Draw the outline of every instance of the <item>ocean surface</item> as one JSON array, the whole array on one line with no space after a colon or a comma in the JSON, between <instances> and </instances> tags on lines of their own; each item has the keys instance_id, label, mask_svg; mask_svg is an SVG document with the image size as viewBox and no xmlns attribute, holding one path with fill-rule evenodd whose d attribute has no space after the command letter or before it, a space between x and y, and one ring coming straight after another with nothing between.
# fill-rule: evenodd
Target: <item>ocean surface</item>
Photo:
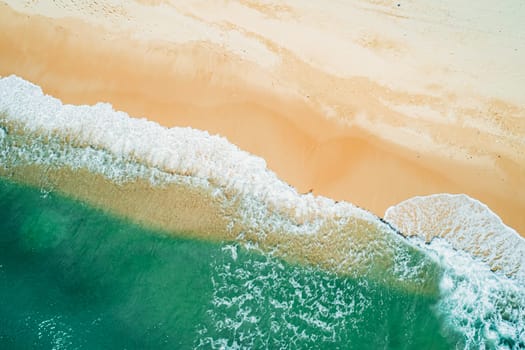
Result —
<instances>
[{"instance_id":1,"label":"ocean surface","mask_svg":"<svg viewBox=\"0 0 525 350\"><path fill-rule=\"evenodd\" d=\"M0 306L0 348L78 349L125 348L219 348L223 347L264 348L335 348L448 349L459 339L459 335L442 333L443 323L435 311L439 295L422 295L391 290L368 280L339 277L318 269L292 265L258 251L246 249L234 243L215 243L175 237L143 228L80 203L54 194L43 194L37 189L1 180L0 185L0 252L0 297L3 302Z\"/></svg>"},{"instance_id":2,"label":"ocean surface","mask_svg":"<svg viewBox=\"0 0 525 350\"><path fill-rule=\"evenodd\" d=\"M525 241L482 203L464 195L439 194L413 198L388 209L383 220L351 204L298 193L267 170L264 160L245 153L221 138L194 129L166 129L145 120L133 119L108 105L70 106L42 93L39 87L14 76L0 79L0 331L0 349L142 349L147 348L290 349L525 349ZM176 203L196 187L222 209L224 225L202 235L174 228L190 214ZM195 222L205 220L208 212L189 210Z\"/></svg>"}]
</instances>

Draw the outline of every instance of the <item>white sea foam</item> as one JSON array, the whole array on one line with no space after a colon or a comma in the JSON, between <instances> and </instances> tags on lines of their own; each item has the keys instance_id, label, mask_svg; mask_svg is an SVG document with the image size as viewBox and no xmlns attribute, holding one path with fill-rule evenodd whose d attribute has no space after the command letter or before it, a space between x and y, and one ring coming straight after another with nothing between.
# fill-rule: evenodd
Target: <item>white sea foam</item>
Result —
<instances>
[{"instance_id":1,"label":"white sea foam","mask_svg":"<svg viewBox=\"0 0 525 350\"><path fill-rule=\"evenodd\" d=\"M465 336L465 349L519 349L525 347L525 241L514 230L507 226L484 204L466 195L438 194L428 196L411 198L386 210L385 218L405 235L437 259L445 272L440 284L442 297L438 305L438 310L450 328L460 332Z\"/></svg>"},{"instance_id":2,"label":"white sea foam","mask_svg":"<svg viewBox=\"0 0 525 350\"><path fill-rule=\"evenodd\" d=\"M503 223L501 219L484 204L464 194L436 194L428 196L411 198L387 209L385 219L399 229L406 236L418 236L428 242L437 237L445 239L453 248L470 253L474 257L487 263L494 270L521 281L525 281L525 240L514 230Z\"/></svg>"},{"instance_id":3,"label":"white sea foam","mask_svg":"<svg viewBox=\"0 0 525 350\"><path fill-rule=\"evenodd\" d=\"M321 197L299 195L295 189L278 179L275 174L267 169L265 161L239 149L222 137L210 135L206 132L188 128L166 128L145 119L134 119L122 112L114 111L108 103L99 103L93 106L80 106L64 105L57 99L43 94L41 88L15 76L10 76L0 80L0 111L5 113L9 121L21 123L25 131L42 136L57 136L68 137L75 144L89 146L95 150L105 150L116 158L133 159L151 168L155 168L169 174L177 174L206 180L237 195L246 195L258 202L263 202L270 208L292 213L298 221L306 223L321 213L328 217L347 217L350 211L352 216L371 221L378 221L375 216L348 203L335 204L332 200ZM76 163L84 163L79 158ZM258 220L255 216L250 220Z\"/></svg>"},{"instance_id":4,"label":"white sea foam","mask_svg":"<svg viewBox=\"0 0 525 350\"><path fill-rule=\"evenodd\" d=\"M417 238L413 238L432 255L438 260L445 270L440 286L442 297L437 306L437 311L445 321L447 328L459 332L464 336L464 349L523 349L525 345L525 284L500 274L493 273L484 262L472 259L471 255L466 252L454 249L451 244L444 239L438 238L427 244Z\"/></svg>"},{"instance_id":5,"label":"white sea foam","mask_svg":"<svg viewBox=\"0 0 525 350\"><path fill-rule=\"evenodd\" d=\"M38 339L42 341L43 340L48 340L51 346L51 349L56 350L62 350L78 348L78 345L74 343L73 329L62 321L62 316L56 316L49 319L44 320L39 323L37 327L38 329Z\"/></svg>"},{"instance_id":6,"label":"white sea foam","mask_svg":"<svg viewBox=\"0 0 525 350\"><path fill-rule=\"evenodd\" d=\"M393 230L371 213L346 202L337 203L330 199L309 194L302 195L267 169L264 160L241 150L224 138L189 128L166 128L148 120L131 118L126 113L114 111L110 104L100 103L93 106L81 106L63 105L58 99L45 95L39 87L15 76L0 79L0 112L4 115L0 120L7 136L2 149L0 163L5 167L36 164L46 167L63 167L86 170L102 175L116 183L141 179L149 180L153 186L169 183L185 183L205 189L230 209L228 229L243 242L257 245L262 242L266 250L279 250L278 255L301 259L307 254L307 262L329 266L333 270L351 274L369 273L375 267L377 277L417 287L426 268L416 269L416 263L429 268L430 260L424 261L414 256L415 248L405 241ZM319 242L311 238L303 240L303 235L310 236L321 234L326 242ZM273 242L283 242L282 235L289 237L284 247ZM362 233L356 227L367 231Z\"/></svg>"},{"instance_id":7,"label":"white sea foam","mask_svg":"<svg viewBox=\"0 0 525 350\"><path fill-rule=\"evenodd\" d=\"M233 228L239 221L242 227L250 228L263 237L269 233L300 235L305 238L328 224L340 230L355 224L357 219L374 227L363 240L359 233L347 232L341 241L343 261L333 262L328 258L327 263L365 271L375 262L388 262L379 266L398 281L418 281L428 266L423 260L414 259L414 244L404 240L387 224L382 222L372 214L349 203L337 203L327 198L298 194L296 190L278 179L275 174L267 169L264 160L242 151L223 138L189 128L165 128L144 119L130 119L126 113L114 111L109 104L100 103L94 106L78 106L64 105L57 99L44 95L39 87L14 76L0 79L0 167L7 168L15 164L33 164L55 167L83 168L117 182L132 181L139 178L149 180L153 186L171 182L188 184L207 189L217 198L236 203L236 212L229 227ZM420 197L403 202L387 211L386 218L405 235L422 237L428 241L435 237L443 237L449 246L444 248L436 243L420 244L421 249L433 253L447 271L441 283L441 291L445 297L439 306L451 326L471 336L473 342L483 342L488 339L499 346L509 339L517 344L523 344L523 289L525 258L524 241L484 205L466 196L437 195L425 198ZM468 311L472 300L477 300L484 314ZM476 331L477 322L485 322L483 334ZM329 228L327 244L331 242L333 230ZM495 275L489 268L502 272ZM515 305L508 306L506 297ZM318 323L315 327L331 327ZM248 244L258 244L248 239Z\"/></svg>"},{"instance_id":8,"label":"white sea foam","mask_svg":"<svg viewBox=\"0 0 525 350\"><path fill-rule=\"evenodd\" d=\"M376 286L369 285L366 279L336 281L335 276L312 269L302 269L286 267L280 260L267 256L254 254L253 259L238 259L236 254L225 256L213 263L212 281L213 289L212 300L207 312L208 319L199 326L199 338L195 348L247 349L260 348L318 348L319 344L342 343L348 338L348 332L364 338L368 335L371 340L385 345L389 340L373 338L366 326L367 320L365 316L374 306L381 315L375 315L380 319L388 317L388 312L374 304L370 295L374 293ZM235 251L240 250L239 245L232 245L224 250ZM410 313L419 312L412 310L405 315L405 320L412 320Z\"/></svg>"}]
</instances>

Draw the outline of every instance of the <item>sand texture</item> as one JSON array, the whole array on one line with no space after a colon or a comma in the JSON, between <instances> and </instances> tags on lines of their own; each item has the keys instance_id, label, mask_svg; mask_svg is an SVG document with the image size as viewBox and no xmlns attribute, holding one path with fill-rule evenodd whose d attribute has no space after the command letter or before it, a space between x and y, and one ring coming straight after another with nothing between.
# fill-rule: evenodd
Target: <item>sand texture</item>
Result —
<instances>
[{"instance_id":1,"label":"sand texture","mask_svg":"<svg viewBox=\"0 0 525 350\"><path fill-rule=\"evenodd\" d=\"M339 200L346 200L382 216L388 207L412 196L439 193L465 193L487 204L506 224L525 234L525 67L524 2L458 2L404 1L399 3L374 0L341 2L251 1L205 2L194 1L0 1L0 76L16 74L43 87L44 91L61 99L64 103L87 104L106 101L134 116L148 118L166 126L190 126L219 134L246 151L263 157L278 176L303 192L311 191Z\"/></svg>"}]
</instances>

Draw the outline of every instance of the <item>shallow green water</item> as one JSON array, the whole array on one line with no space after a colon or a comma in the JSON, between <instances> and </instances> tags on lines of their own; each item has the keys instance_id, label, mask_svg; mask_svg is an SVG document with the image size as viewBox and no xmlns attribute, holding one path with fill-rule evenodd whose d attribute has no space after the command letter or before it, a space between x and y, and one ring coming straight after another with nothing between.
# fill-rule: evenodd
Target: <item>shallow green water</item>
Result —
<instances>
[{"instance_id":1,"label":"shallow green water","mask_svg":"<svg viewBox=\"0 0 525 350\"><path fill-rule=\"evenodd\" d=\"M44 195L36 189L16 185L0 179L0 348L5 349L142 349L146 348L169 349L239 347L257 348L388 349L445 349L453 347L455 336L448 334L445 340L440 331L442 327L433 310L437 296L419 296L389 289L367 280L345 278L311 268L290 265L252 250L248 250L233 243L213 243L169 236L143 228L55 194Z\"/></svg>"}]
</instances>

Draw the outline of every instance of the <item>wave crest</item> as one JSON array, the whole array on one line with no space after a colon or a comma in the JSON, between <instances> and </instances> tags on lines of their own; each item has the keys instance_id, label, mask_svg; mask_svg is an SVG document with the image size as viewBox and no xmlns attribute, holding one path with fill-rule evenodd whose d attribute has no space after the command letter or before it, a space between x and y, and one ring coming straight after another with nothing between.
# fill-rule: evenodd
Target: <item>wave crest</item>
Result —
<instances>
[{"instance_id":1,"label":"wave crest","mask_svg":"<svg viewBox=\"0 0 525 350\"><path fill-rule=\"evenodd\" d=\"M525 240L514 230L503 223L501 219L484 204L464 194L436 194L428 196L411 198L387 209L385 219L394 225L407 237L417 236L429 242L438 237L444 239L456 249L466 252L488 264L493 271L497 271L521 281L525 281Z\"/></svg>"},{"instance_id":2,"label":"wave crest","mask_svg":"<svg viewBox=\"0 0 525 350\"><path fill-rule=\"evenodd\" d=\"M438 306L453 329L465 335L467 348L483 344L507 344L516 349L525 344L522 322L525 300L523 289L525 258L525 242L483 204L465 195L436 195L410 199L388 209L385 217L387 222L354 205L308 194L302 195L267 169L264 160L244 152L223 138L189 128L166 128L144 119L134 119L102 102L94 106L65 106L57 99L44 95L39 87L15 76L0 79L0 175L26 180L28 168L34 173L32 184L40 184L42 178L51 179L54 188L82 200L90 200L100 195L108 200L94 203L132 218L147 216L159 221L180 222L179 210L195 218L190 221L190 229L206 215L187 206L196 202L218 204L221 218L207 227L215 232L215 239L236 241L290 261L305 263L350 276L366 276L390 287L418 293L441 294L442 300ZM411 237L420 237L431 244L403 238L399 233ZM191 188L197 200L183 202ZM481 304L480 312L473 312L473 300ZM487 267L502 273L493 274ZM105 181L94 179L94 174Z\"/></svg>"},{"instance_id":3,"label":"wave crest","mask_svg":"<svg viewBox=\"0 0 525 350\"><path fill-rule=\"evenodd\" d=\"M337 203L328 198L299 193L266 168L265 161L239 149L224 138L189 128L165 128L148 120L131 118L126 113L114 111L110 105L101 103L93 106L63 105L58 99L44 95L40 87L14 76L0 79L0 110L5 114L0 123L6 132L1 162L11 170L26 165L44 167L39 173L46 173L49 168L87 169L91 173L99 174L113 184L128 183L139 180L148 180L152 190L171 184L189 187L197 185L220 203L227 228L217 227L217 239L232 239L259 247L264 250L293 261L315 265L340 273L352 275L366 275L409 290L435 293L439 268L424 253L401 237L388 225L371 213L346 202ZM152 207L167 211L164 216L172 215L161 197L170 195L166 192L161 194L159 203L134 203L118 206L128 217ZM114 196L104 204L111 210L130 193L113 187ZM68 195L78 196L74 187L69 187ZM57 189L62 190L60 181L55 181ZM132 212L125 212L129 206L135 206ZM198 212L193 212L193 216L203 216ZM85 192L93 191L89 186Z\"/></svg>"}]
</instances>

